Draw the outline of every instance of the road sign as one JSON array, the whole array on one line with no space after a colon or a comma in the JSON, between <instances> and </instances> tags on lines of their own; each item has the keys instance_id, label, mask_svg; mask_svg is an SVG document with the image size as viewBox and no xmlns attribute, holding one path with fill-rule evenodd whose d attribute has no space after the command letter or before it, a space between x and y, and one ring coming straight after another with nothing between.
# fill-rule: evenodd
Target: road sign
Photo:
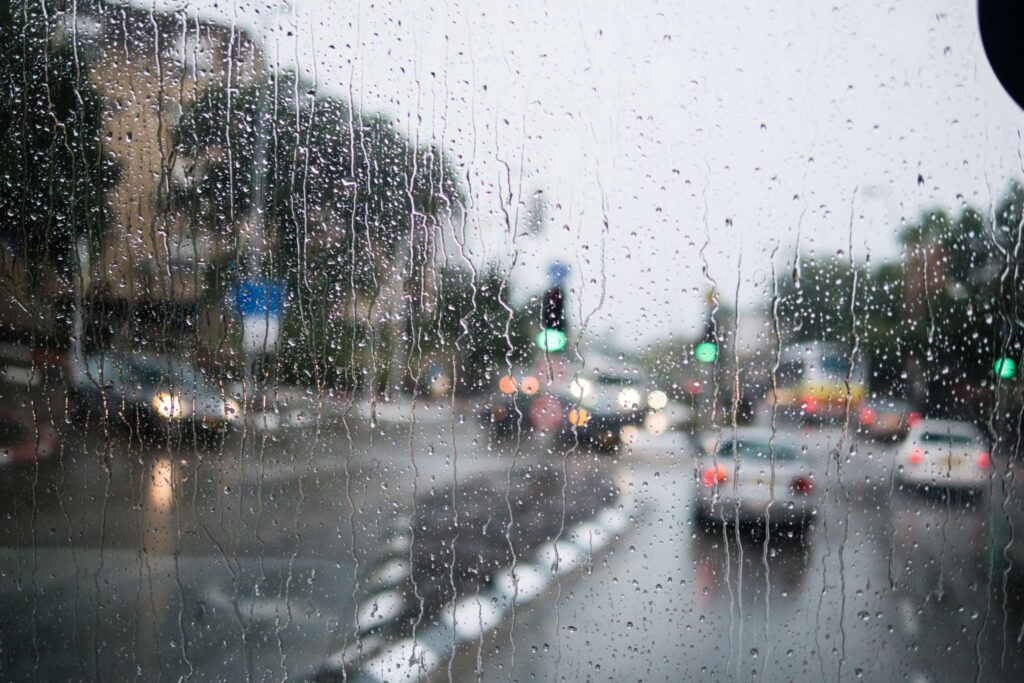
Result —
<instances>
[{"instance_id":1,"label":"road sign","mask_svg":"<svg viewBox=\"0 0 1024 683\"><path fill-rule=\"evenodd\" d=\"M241 280L236 286L234 292L236 309L242 317L262 315L280 316L283 308L286 290L283 283L267 279Z\"/></svg>"},{"instance_id":2,"label":"road sign","mask_svg":"<svg viewBox=\"0 0 1024 683\"><path fill-rule=\"evenodd\" d=\"M242 349L247 354L252 354L275 350L279 341L281 326L280 318L283 308L286 291L283 283L265 279L253 279L239 282L235 289L235 305L242 319Z\"/></svg>"},{"instance_id":3,"label":"road sign","mask_svg":"<svg viewBox=\"0 0 1024 683\"><path fill-rule=\"evenodd\" d=\"M553 261L548 268L548 274L550 281L554 284L559 284L565 280L569 272L569 266L559 261Z\"/></svg>"}]
</instances>

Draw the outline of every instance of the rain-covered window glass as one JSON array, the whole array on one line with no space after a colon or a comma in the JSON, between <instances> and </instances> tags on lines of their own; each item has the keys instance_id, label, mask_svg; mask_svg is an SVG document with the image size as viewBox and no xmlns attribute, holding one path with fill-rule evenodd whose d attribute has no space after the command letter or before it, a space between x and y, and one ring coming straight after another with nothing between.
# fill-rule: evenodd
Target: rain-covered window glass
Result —
<instances>
[{"instance_id":1,"label":"rain-covered window glass","mask_svg":"<svg viewBox=\"0 0 1024 683\"><path fill-rule=\"evenodd\" d=\"M583 3L277 0L7 0L0 16L0 681L962 681L1024 681L1024 147L1023 4L1006 0Z\"/></svg>"}]
</instances>

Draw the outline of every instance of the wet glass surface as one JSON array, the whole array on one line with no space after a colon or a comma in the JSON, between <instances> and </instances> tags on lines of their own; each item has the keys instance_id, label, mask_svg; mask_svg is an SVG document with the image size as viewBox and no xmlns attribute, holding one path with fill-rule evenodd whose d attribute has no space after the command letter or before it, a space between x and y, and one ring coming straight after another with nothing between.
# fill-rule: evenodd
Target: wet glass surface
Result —
<instances>
[{"instance_id":1,"label":"wet glass surface","mask_svg":"<svg viewBox=\"0 0 1024 683\"><path fill-rule=\"evenodd\" d=\"M590 3L418 3L13 0L0 10L0 680L267 681L1024 680L1024 479L1015 472L1024 457L1024 184L1019 97L971 3Z\"/></svg>"}]
</instances>

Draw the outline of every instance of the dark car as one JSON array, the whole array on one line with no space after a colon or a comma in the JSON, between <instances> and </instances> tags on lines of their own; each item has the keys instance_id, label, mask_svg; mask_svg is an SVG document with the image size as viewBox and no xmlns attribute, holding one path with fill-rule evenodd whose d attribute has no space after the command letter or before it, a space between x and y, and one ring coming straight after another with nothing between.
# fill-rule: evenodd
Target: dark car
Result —
<instances>
[{"instance_id":1,"label":"dark car","mask_svg":"<svg viewBox=\"0 0 1024 683\"><path fill-rule=\"evenodd\" d=\"M559 394L559 399L564 407L564 418L562 430L563 439L573 442L578 438L580 442L605 450L615 450L621 442L623 428L628 425L640 424L648 413L645 388L642 381L625 373L599 372L588 378L579 377L570 381L568 390Z\"/></svg>"},{"instance_id":2,"label":"dark car","mask_svg":"<svg viewBox=\"0 0 1024 683\"><path fill-rule=\"evenodd\" d=\"M89 355L80 366L70 371L69 386L71 412L78 417L90 414L103 416L134 431L183 436L223 436L241 416L240 406L235 400L224 395L223 391L191 363L175 357L107 351Z\"/></svg>"},{"instance_id":3,"label":"dark car","mask_svg":"<svg viewBox=\"0 0 1024 683\"><path fill-rule=\"evenodd\" d=\"M491 397L480 414L482 424L489 425L495 436L506 437L535 427L531 418L530 405L532 401L541 392L541 383L537 376L523 372L502 375L498 380Z\"/></svg>"},{"instance_id":4,"label":"dark car","mask_svg":"<svg viewBox=\"0 0 1024 683\"><path fill-rule=\"evenodd\" d=\"M31 414L4 409L0 409L0 468L49 459L56 451L58 444L57 434L51 425L38 420L34 420Z\"/></svg>"},{"instance_id":5,"label":"dark car","mask_svg":"<svg viewBox=\"0 0 1024 683\"><path fill-rule=\"evenodd\" d=\"M905 437L911 427L921 420L921 414L906 402L898 399L884 398L876 398L861 405L857 412L857 419L860 433L868 438L881 441L896 441Z\"/></svg>"}]
</instances>

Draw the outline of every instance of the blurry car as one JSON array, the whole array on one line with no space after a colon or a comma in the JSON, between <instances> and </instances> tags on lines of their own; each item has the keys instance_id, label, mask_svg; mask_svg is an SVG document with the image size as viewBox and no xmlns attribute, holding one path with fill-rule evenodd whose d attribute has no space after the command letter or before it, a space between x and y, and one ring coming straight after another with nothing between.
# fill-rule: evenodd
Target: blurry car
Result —
<instances>
[{"instance_id":1,"label":"blurry car","mask_svg":"<svg viewBox=\"0 0 1024 683\"><path fill-rule=\"evenodd\" d=\"M802 524L816 513L817 493L813 471L813 461L801 443L792 437L776 435L773 440L771 430L756 428L738 428L735 433L724 434L720 440L716 438L706 440L696 462L696 494L693 511L698 519L710 521L718 520L763 523L770 503L769 523L774 524Z\"/></svg>"},{"instance_id":2,"label":"blurry car","mask_svg":"<svg viewBox=\"0 0 1024 683\"><path fill-rule=\"evenodd\" d=\"M626 373L600 372L588 377L578 377L571 379L567 389L557 394L563 408L562 436L565 441L574 442L578 438L580 442L605 450L613 450L621 444L623 428L628 425L637 425L643 422L649 411L648 396L643 381Z\"/></svg>"},{"instance_id":3,"label":"blurry car","mask_svg":"<svg viewBox=\"0 0 1024 683\"><path fill-rule=\"evenodd\" d=\"M857 419L860 433L868 438L881 441L896 441L906 436L909 429L922 419L921 414L906 402L898 399L884 398L879 398L863 404L857 412Z\"/></svg>"},{"instance_id":4,"label":"blurry car","mask_svg":"<svg viewBox=\"0 0 1024 683\"><path fill-rule=\"evenodd\" d=\"M497 436L510 436L520 429L525 430L531 426L528 411L532 399L539 394L541 386L539 378L532 374L520 372L502 375L498 380L486 407L480 412L480 419L483 424L488 425Z\"/></svg>"},{"instance_id":5,"label":"blurry car","mask_svg":"<svg viewBox=\"0 0 1024 683\"><path fill-rule=\"evenodd\" d=\"M194 434L198 436L224 435L241 417L240 407L237 401L224 395L212 381L190 363L174 357L107 351L86 356L83 365L70 372L69 399L72 413L78 416L89 414L104 416L135 429L146 429L188 437Z\"/></svg>"},{"instance_id":6,"label":"blurry car","mask_svg":"<svg viewBox=\"0 0 1024 683\"><path fill-rule=\"evenodd\" d=\"M31 414L0 408L0 467L15 466L19 464L48 459L56 452L58 445L58 437L56 431L47 423L34 420Z\"/></svg>"},{"instance_id":7,"label":"blurry car","mask_svg":"<svg viewBox=\"0 0 1024 683\"><path fill-rule=\"evenodd\" d=\"M896 455L895 466L895 476L902 484L977 489L987 484L991 475L992 465L986 440L978 428L967 422L947 420L923 419L910 429L906 439Z\"/></svg>"}]
</instances>

